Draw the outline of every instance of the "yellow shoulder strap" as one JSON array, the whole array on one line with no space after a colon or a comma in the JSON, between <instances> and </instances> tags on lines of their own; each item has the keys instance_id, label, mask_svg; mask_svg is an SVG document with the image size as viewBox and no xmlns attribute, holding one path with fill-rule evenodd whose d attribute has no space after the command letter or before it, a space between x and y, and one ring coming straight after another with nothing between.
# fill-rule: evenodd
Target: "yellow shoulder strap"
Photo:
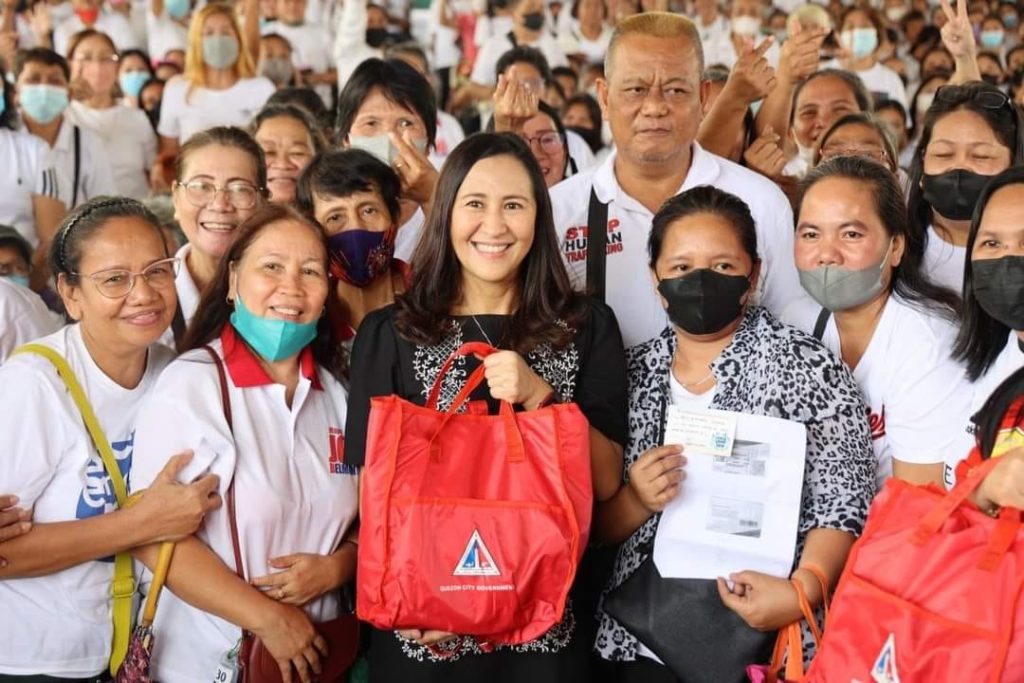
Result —
<instances>
[{"instance_id":1,"label":"yellow shoulder strap","mask_svg":"<svg viewBox=\"0 0 1024 683\"><path fill-rule=\"evenodd\" d=\"M31 353L44 357L54 366L67 388L79 412L109 476L113 487L118 507L124 507L128 496L125 482L108 441L77 378L65 359L53 349L42 344L32 343L20 347L11 354ZM131 631L132 601L136 589L133 572L131 555L126 552L115 555L113 589L113 639L109 671L114 675L125 657Z\"/></svg>"}]
</instances>

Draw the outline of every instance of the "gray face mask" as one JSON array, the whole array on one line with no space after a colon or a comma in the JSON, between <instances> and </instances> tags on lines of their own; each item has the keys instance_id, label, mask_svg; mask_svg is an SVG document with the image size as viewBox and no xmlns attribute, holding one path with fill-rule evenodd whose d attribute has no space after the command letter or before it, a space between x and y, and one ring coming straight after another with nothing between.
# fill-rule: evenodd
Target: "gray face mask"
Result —
<instances>
[{"instance_id":1,"label":"gray face mask","mask_svg":"<svg viewBox=\"0 0 1024 683\"><path fill-rule=\"evenodd\" d=\"M234 36L226 35L211 35L202 37L202 52L203 62L214 69L225 69L235 64L239 56L239 42Z\"/></svg>"},{"instance_id":2,"label":"gray face mask","mask_svg":"<svg viewBox=\"0 0 1024 683\"><path fill-rule=\"evenodd\" d=\"M799 270L800 283L807 293L821 306L831 311L841 311L857 307L876 297L882 291L882 273L887 263L893 242L891 238L887 251L877 264L858 270L849 269L841 266L823 266L809 270Z\"/></svg>"},{"instance_id":3,"label":"gray face mask","mask_svg":"<svg viewBox=\"0 0 1024 683\"><path fill-rule=\"evenodd\" d=\"M288 85L292 78L294 73L294 68L290 59L286 58L272 58L264 60L261 66L261 75L269 79L277 86L282 87Z\"/></svg>"}]
</instances>

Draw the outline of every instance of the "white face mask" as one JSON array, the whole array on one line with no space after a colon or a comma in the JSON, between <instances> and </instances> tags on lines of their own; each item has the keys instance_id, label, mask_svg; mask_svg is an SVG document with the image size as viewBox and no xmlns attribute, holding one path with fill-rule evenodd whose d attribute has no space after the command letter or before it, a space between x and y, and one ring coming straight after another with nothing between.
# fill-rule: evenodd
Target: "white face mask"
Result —
<instances>
[{"instance_id":1,"label":"white face mask","mask_svg":"<svg viewBox=\"0 0 1024 683\"><path fill-rule=\"evenodd\" d=\"M66 1L56 5L50 4L49 9L50 14L53 24L55 25L73 16L74 10L70 1Z\"/></svg>"},{"instance_id":2,"label":"white face mask","mask_svg":"<svg viewBox=\"0 0 1024 683\"><path fill-rule=\"evenodd\" d=\"M759 18L748 16L739 16L732 19L731 24L732 31L738 35L750 37L755 37L759 35L762 23Z\"/></svg>"}]
</instances>

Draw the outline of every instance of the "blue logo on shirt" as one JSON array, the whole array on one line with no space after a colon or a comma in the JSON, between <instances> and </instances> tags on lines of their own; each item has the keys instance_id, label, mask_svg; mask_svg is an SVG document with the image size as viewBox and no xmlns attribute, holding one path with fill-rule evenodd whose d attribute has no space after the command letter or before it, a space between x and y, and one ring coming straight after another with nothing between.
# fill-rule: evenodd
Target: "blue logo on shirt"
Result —
<instances>
[{"instance_id":1,"label":"blue logo on shirt","mask_svg":"<svg viewBox=\"0 0 1024 683\"><path fill-rule=\"evenodd\" d=\"M86 482L79 499L76 511L76 519L85 519L112 511L116 508L116 498L112 483L98 452L94 452L86 466L85 472ZM127 481L131 466L133 452L134 430L127 440L110 442L121 475Z\"/></svg>"}]
</instances>

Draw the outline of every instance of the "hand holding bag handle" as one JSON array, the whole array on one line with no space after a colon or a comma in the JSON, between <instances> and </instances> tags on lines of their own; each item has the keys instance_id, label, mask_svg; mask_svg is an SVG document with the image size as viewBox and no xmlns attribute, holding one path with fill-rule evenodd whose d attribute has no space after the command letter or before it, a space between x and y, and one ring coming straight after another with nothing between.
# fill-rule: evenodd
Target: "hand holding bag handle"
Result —
<instances>
[{"instance_id":1,"label":"hand holding bag handle","mask_svg":"<svg viewBox=\"0 0 1024 683\"><path fill-rule=\"evenodd\" d=\"M959 482L930 512L921 519L910 539L911 544L922 545L936 534L945 522L967 499L978 487L999 462L996 458L989 458L979 466L972 469L967 477ZM1012 544L1021 526L1020 511L1010 508L1003 508L999 514L999 522L990 539L989 545L977 564L978 568L987 571L993 571Z\"/></svg>"},{"instance_id":2,"label":"hand holding bag handle","mask_svg":"<svg viewBox=\"0 0 1024 683\"><path fill-rule=\"evenodd\" d=\"M430 440L431 460L437 462L441 457L438 437L450 418L456 414L472 393L484 381L485 369L482 364L469 376L461 389L445 412L445 417ZM437 409L443 379L457 358L472 354L485 358L499 350L490 345L482 342L472 342L464 344L451 354L439 371L427 399L426 406L433 410ZM512 406L506 401L501 401L500 414L503 419L507 446L507 457L509 462L523 462L525 458L525 449L520 432L516 423Z\"/></svg>"},{"instance_id":3,"label":"hand holding bag handle","mask_svg":"<svg viewBox=\"0 0 1024 683\"><path fill-rule=\"evenodd\" d=\"M767 675L767 683L778 683L777 673L783 666L783 662L785 658L785 680L795 682L804 679L801 621L797 621L780 629L773 656ZM802 581L792 577L790 581L796 591L799 605L804 618L808 623L816 644L820 647L822 635L815 612L808 599ZM829 583L823 571L815 565L806 564L799 567L812 573L821 585L823 605L827 616L829 598Z\"/></svg>"}]
</instances>

